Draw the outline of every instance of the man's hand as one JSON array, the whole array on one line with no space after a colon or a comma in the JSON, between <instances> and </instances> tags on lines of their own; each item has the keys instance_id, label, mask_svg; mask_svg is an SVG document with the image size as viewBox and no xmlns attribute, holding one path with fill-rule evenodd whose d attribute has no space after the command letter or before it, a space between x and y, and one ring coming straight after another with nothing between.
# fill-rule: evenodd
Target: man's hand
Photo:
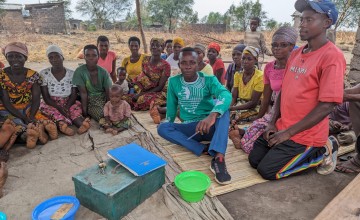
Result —
<instances>
[{"instance_id":1,"label":"man's hand","mask_svg":"<svg viewBox=\"0 0 360 220\"><path fill-rule=\"evenodd\" d=\"M265 130L263 134L263 138L267 141L269 141L269 136L272 134L276 133L278 131L275 125L273 124L268 124L268 125Z\"/></svg>"},{"instance_id":2,"label":"man's hand","mask_svg":"<svg viewBox=\"0 0 360 220\"><path fill-rule=\"evenodd\" d=\"M291 138L291 134L286 130L283 130L270 135L269 138L268 143L269 147L272 147L277 145L281 143L290 139Z\"/></svg>"},{"instance_id":3,"label":"man's hand","mask_svg":"<svg viewBox=\"0 0 360 220\"><path fill-rule=\"evenodd\" d=\"M220 114L216 113L211 113L209 116L202 120L198 123L196 128L196 132L199 132L201 135L209 133L210 128L215 124L217 116Z\"/></svg>"}]
</instances>

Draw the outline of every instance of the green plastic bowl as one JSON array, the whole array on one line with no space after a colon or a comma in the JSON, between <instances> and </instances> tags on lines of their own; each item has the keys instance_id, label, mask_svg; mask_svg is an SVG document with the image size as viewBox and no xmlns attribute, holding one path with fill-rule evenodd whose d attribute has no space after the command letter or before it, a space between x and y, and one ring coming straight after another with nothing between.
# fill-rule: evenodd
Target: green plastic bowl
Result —
<instances>
[{"instance_id":1,"label":"green plastic bowl","mask_svg":"<svg viewBox=\"0 0 360 220\"><path fill-rule=\"evenodd\" d=\"M210 187L211 183L210 178L205 174L201 172L197 171L187 171L181 173L176 176L174 181L177 188L182 199L186 201L187 202L198 202L202 200L205 194L206 190Z\"/></svg>"}]
</instances>

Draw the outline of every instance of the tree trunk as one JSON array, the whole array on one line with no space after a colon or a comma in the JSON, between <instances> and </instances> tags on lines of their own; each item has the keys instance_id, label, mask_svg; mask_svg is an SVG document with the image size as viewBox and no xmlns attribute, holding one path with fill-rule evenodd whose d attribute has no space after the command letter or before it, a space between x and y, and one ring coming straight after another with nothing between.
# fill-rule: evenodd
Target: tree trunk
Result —
<instances>
[{"instance_id":1,"label":"tree trunk","mask_svg":"<svg viewBox=\"0 0 360 220\"><path fill-rule=\"evenodd\" d=\"M349 79L355 81L357 85L358 84L360 83L360 19L359 19L357 32L356 37L356 42L353 51L352 50L353 57L351 60L350 66Z\"/></svg>"},{"instance_id":2,"label":"tree trunk","mask_svg":"<svg viewBox=\"0 0 360 220\"><path fill-rule=\"evenodd\" d=\"M137 14L139 30L141 35L144 51L145 55L146 54L148 53L148 49L145 36L143 29L141 15L140 4L140 0L136 0L136 14Z\"/></svg>"}]
</instances>

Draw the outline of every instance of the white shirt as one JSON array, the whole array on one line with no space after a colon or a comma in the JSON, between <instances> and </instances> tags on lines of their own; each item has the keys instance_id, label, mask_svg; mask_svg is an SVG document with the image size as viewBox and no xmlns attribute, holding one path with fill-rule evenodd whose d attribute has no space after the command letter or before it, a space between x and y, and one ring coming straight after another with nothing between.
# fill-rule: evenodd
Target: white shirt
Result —
<instances>
[{"instance_id":1,"label":"white shirt","mask_svg":"<svg viewBox=\"0 0 360 220\"><path fill-rule=\"evenodd\" d=\"M168 58L165 60L170 64L171 68L171 76L173 76L179 74L181 71L178 64L179 62L179 60L174 60L174 53L173 53L171 54L170 54Z\"/></svg>"},{"instance_id":2,"label":"white shirt","mask_svg":"<svg viewBox=\"0 0 360 220\"><path fill-rule=\"evenodd\" d=\"M64 69L66 69L66 73L64 77L59 81L54 77L51 71L51 67L50 67L40 71L39 73L43 82L41 86L46 86L48 87L48 91L50 96L59 97L69 97L71 94L71 89L77 86L72 84L72 80L74 73L74 71L67 68Z\"/></svg>"}]
</instances>

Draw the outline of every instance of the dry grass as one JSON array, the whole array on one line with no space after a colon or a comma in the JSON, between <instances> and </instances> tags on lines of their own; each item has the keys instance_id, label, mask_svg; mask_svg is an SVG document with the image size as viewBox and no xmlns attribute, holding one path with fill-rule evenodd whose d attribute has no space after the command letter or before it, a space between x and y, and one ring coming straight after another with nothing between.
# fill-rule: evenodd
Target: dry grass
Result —
<instances>
[{"instance_id":1,"label":"dry grass","mask_svg":"<svg viewBox=\"0 0 360 220\"><path fill-rule=\"evenodd\" d=\"M30 34L24 34L10 35L0 34L0 42L2 47L8 43L14 41L20 41L26 43L30 52L29 61L41 62L46 60L45 52L48 45L53 44L57 44L62 48L64 55L67 60L75 60L78 53L86 44L95 44L96 40L99 35L105 35L109 37L111 46L111 49L117 52L121 59L130 54L127 44L127 39L131 36L139 36L138 32L131 31L127 32L122 32L111 30L103 30L94 32L77 31L76 34L68 35L52 35ZM201 43L205 45L213 41L220 43L221 47L221 53L223 57L231 57L232 47L236 45L243 37L243 32L228 32L223 34L211 33L204 35L197 34L192 32L180 32L176 34L153 32L147 32L145 33L148 43L152 37L157 37L161 36L165 39L171 39L177 36L184 37L186 45L191 45L195 43ZM337 43L343 45L343 44L352 46L355 41L355 33L349 32L339 32L337 35ZM266 41L270 44L273 32L266 32L264 33Z\"/></svg>"}]
</instances>

